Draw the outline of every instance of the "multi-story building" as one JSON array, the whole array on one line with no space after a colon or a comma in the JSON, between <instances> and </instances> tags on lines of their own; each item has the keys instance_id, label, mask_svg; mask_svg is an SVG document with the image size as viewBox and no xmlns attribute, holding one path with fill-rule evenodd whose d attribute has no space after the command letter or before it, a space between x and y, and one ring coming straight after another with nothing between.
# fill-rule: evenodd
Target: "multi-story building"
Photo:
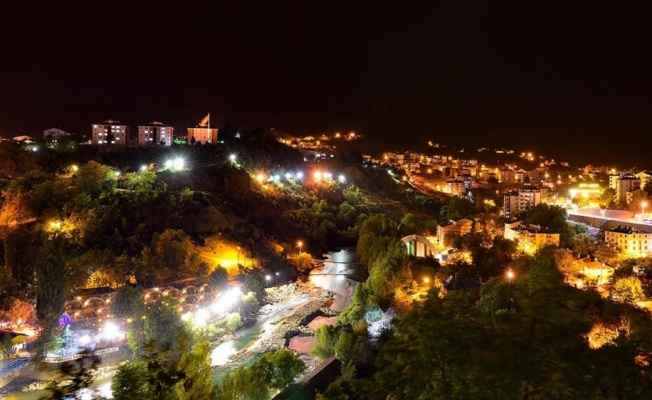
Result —
<instances>
[{"instance_id":1,"label":"multi-story building","mask_svg":"<svg viewBox=\"0 0 652 400\"><path fill-rule=\"evenodd\" d=\"M628 192L631 192L639 188L640 184L640 180L636 177L632 175L623 175L617 179L616 188L615 198L616 202L621 204L623 203L627 204L628 196Z\"/></svg>"},{"instance_id":2,"label":"multi-story building","mask_svg":"<svg viewBox=\"0 0 652 400\"><path fill-rule=\"evenodd\" d=\"M652 233L644 231L628 226L619 226L615 228L605 231L605 242L615 245L622 253L632 256L646 256L652 253Z\"/></svg>"},{"instance_id":3,"label":"multi-story building","mask_svg":"<svg viewBox=\"0 0 652 400\"><path fill-rule=\"evenodd\" d=\"M449 242L451 238L458 236L464 236L472 231L473 221L466 219L462 218L457 220L451 220L438 225L437 230L437 239L439 243L445 246L449 246L451 244Z\"/></svg>"},{"instance_id":4,"label":"multi-story building","mask_svg":"<svg viewBox=\"0 0 652 400\"><path fill-rule=\"evenodd\" d=\"M635 175L640 181L640 186L643 190L649 182L652 182L652 171L641 171Z\"/></svg>"},{"instance_id":5,"label":"multi-story building","mask_svg":"<svg viewBox=\"0 0 652 400\"><path fill-rule=\"evenodd\" d=\"M515 222L505 224L504 237L511 240L517 240L519 248L520 248L527 253L531 253L545 246L553 245L555 246L559 246L560 234L557 232L553 232L538 225L524 225L522 221L517 221Z\"/></svg>"},{"instance_id":6,"label":"multi-story building","mask_svg":"<svg viewBox=\"0 0 652 400\"><path fill-rule=\"evenodd\" d=\"M620 177L620 174L612 173L610 173L608 178L609 180L609 188L616 190L617 188L617 182Z\"/></svg>"},{"instance_id":7,"label":"multi-story building","mask_svg":"<svg viewBox=\"0 0 652 400\"><path fill-rule=\"evenodd\" d=\"M525 186L520 189L511 191L504 194L504 214L506 219L509 220L516 217L518 213L529 210L541 202L541 189L531 186Z\"/></svg>"},{"instance_id":8,"label":"multi-story building","mask_svg":"<svg viewBox=\"0 0 652 400\"><path fill-rule=\"evenodd\" d=\"M475 180L471 174L461 173L463 174L458 174L455 176L455 180L464 182L465 188L468 192L468 190L473 188Z\"/></svg>"},{"instance_id":9,"label":"multi-story building","mask_svg":"<svg viewBox=\"0 0 652 400\"><path fill-rule=\"evenodd\" d=\"M515 181L515 171L505 168L499 171L500 175L500 181L503 183L514 183Z\"/></svg>"},{"instance_id":10,"label":"multi-story building","mask_svg":"<svg viewBox=\"0 0 652 400\"><path fill-rule=\"evenodd\" d=\"M460 180L450 180L446 181L446 192L451 194L454 195L461 197L465 196L467 191L465 182Z\"/></svg>"},{"instance_id":11,"label":"multi-story building","mask_svg":"<svg viewBox=\"0 0 652 400\"><path fill-rule=\"evenodd\" d=\"M120 125L120 121L108 120L101 124L96 124L92 125L92 144L127 144L128 138L128 126L124 125Z\"/></svg>"},{"instance_id":12,"label":"multi-story building","mask_svg":"<svg viewBox=\"0 0 652 400\"><path fill-rule=\"evenodd\" d=\"M540 171L537 169L531 169L526 171L525 172L528 177L529 177L531 182L534 182L540 180L539 178L540 176Z\"/></svg>"},{"instance_id":13,"label":"multi-story building","mask_svg":"<svg viewBox=\"0 0 652 400\"><path fill-rule=\"evenodd\" d=\"M217 143L218 129L215 128L197 127L195 128L188 128L188 142L192 143L194 137L194 143L203 144L213 144Z\"/></svg>"},{"instance_id":14,"label":"multi-story building","mask_svg":"<svg viewBox=\"0 0 652 400\"><path fill-rule=\"evenodd\" d=\"M149 122L149 125L138 125L138 144L141 145L153 144L166 146L170 146L173 140L174 128L157 121Z\"/></svg>"},{"instance_id":15,"label":"multi-story building","mask_svg":"<svg viewBox=\"0 0 652 400\"><path fill-rule=\"evenodd\" d=\"M69 136L72 134L58 128L51 128L44 131L44 136L43 134L44 139L59 139L63 137Z\"/></svg>"}]
</instances>

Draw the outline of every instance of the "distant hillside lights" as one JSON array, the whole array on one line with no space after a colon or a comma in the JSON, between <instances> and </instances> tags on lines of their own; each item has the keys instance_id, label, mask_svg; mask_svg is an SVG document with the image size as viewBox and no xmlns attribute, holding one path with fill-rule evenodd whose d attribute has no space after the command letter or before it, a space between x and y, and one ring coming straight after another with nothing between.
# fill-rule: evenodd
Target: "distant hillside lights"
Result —
<instances>
[{"instance_id":1,"label":"distant hillside lights","mask_svg":"<svg viewBox=\"0 0 652 400\"><path fill-rule=\"evenodd\" d=\"M261 184L273 182L280 182L283 176L287 182L295 182L302 181L304 177L303 171L299 171L295 173L286 172L285 174L274 173L276 174L266 174L261 172L251 176ZM337 179L334 178L333 173L326 171L314 171L312 175L312 182L316 183L325 182L338 182L342 184L347 182L347 177L343 174L337 175Z\"/></svg>"}]
</instances>

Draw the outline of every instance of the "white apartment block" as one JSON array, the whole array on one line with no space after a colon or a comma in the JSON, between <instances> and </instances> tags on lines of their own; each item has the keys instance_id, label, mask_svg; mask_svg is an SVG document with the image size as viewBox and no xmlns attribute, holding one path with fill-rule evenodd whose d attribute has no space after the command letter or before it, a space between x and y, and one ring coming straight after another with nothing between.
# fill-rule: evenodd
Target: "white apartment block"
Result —
<instances>
[{"instance_id":1,"label":"white apartment block","mask_svg":"<svg viewBox=\"0 0 652 400\"><path fill-rule=\"evenodd\" d=\"M529 186L525 186L520 189L505 193L504 196L504 214L506 219L510 220L515 217L518 213L529 210L541 202L541 190L538 188Z\"/></svg>"},{"instance_id":2,"label":"white apartment block","mask_svg":"<svg viewBox=\"0 0 652 400\"><path fill-rule=\"evenodd\" d=\"M627 226L619 226L616 228L605 231L605 242L615 245L621 253L631 256L642 257L652 254L652 233L643 231Z\"/></svg>"},{"instance_id":3,"label":"white apartment block","mask_svg":"<svg viewBox=\"0 0 652 400\"><path fill-rule=\"evenodd\" d=\"M45 130L43 135L44 139L49 139L51 138L56 140L57 139L71 135L71 133L70 133L58 128L52 128Z\"/></svg>"},{"instance_id":4,"label":"white apartment block","mask_svg":"<svg viewBox=\"0 0 652 400\"><path fill-rule=\"evenodd\" d=\"M156 145L169 146L172 144L174 132L174 128L157 121L153 121L146 125L138 125L138 145Z\"/></svg>"},{"instance_id":5,"label":"white apartment block","mask_svg":"<svg viewBox=\"0 0 652 400\"><path fill-rule=\"evenodd\" d=\"M96 124L92 125L92 144L96 144L100 145L105 144L127 144L128 138L128 126L124 125L120 125L120 121L108 120L101 124Z\"/></svg>"}]
</instances>

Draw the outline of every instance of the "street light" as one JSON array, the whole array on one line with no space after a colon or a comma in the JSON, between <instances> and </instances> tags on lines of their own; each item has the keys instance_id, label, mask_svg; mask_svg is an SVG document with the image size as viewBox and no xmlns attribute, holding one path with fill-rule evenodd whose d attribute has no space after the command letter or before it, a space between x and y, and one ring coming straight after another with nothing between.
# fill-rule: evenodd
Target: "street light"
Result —
<instances>
[{"instance_id":1,"label":"street light","mask_svg":"<svg viewBox=\"0 0 652 400\"><path fill-rule=\"evenodd\" d=\"M515 275L512 269L511 268L507 270L506 275L506 276L510 283L511 284L515 276Z\"/></svg>"},{"instance_id":2,"label":"street light","mask_svg":"<svg viewBox=\"0 0 652 400\"><path fill-rule=\"evenodd\" d=\"M302 241L298 241L299 252L299 256L301 256L302 252L302 247L303 243Z\"/></svg>"},{"instance_id":3,"label":"street light","mask_svg":"<svg viewBox=\"0 0 652 400\"><path fill-rule=\"evenodd\" d=\"M267 286L269 285L269 281L271 280L271 276L270 275L266 275L265 280L266 278Z\"/></svg>"},{"instance_id":4,"label":"street light","mask_svg":"<svg viewBox=\"0 0 652 400\"><path fill-rule=\"evenodd\" d=\"M423 280L424 284L427 284L425 285L429 284L430 280L428 277L424 277Z\"/></svg>"},{"instance_id":5,"label":"street light","mask_svg":"<svg viewBox=\"0 0 652 400\"><path fill-rule=\"evenodd\" d=\"M278 280L279 272L275 272L275 286L279 285L278 284Z\"/></svg>"},{"instance_id":6,"label":"street light","mask_svg":"<svg viewBox=\"0 0 652 400\"><path fill-rule=\"evenodd\" d=\"M645 213L645 209L647 205L647 202L646 201L642 201L641 203L642 211L641 215L643 216Z\"/></svg>"},{"instance_id":7,"label":"street light","mask_svg":"<svg viewBox=\"0 0 652 400\"><path fill-rule=\"evenodd\" d=\"M237 246L237 264L240 265L240 259L239 257L240 253L240 246Z\"/></svg>"}]
</instances>

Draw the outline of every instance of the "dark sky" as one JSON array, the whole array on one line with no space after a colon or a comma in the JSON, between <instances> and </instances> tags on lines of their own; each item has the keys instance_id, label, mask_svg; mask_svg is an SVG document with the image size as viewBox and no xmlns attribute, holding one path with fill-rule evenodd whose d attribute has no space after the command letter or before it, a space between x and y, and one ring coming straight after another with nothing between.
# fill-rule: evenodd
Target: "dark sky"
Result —
<instances>
[{"instance_id":1,"label":"dark sky","mask_svg":"<svg viewBox=\"0 0 652 400\"><path fill-rule=\"evenodd\" d=\"M228 122L242 129L270 127L275 116L278 129L293 133L310 133L354 130L373 138L398 143L424 143L427 139L464 146L491 145L544 151L557 157L599 164L614 160L652 167L648 151L652 145L652 9L643 3L542 1L526 2L378 2L328 1L231 2L230 6L218 6L219 1L111 1L21 1L19 5L0 5L0 135L37 134L52 126L87 134L91 123L113 118L134 125L155 119L183 128L196 123L210 110L213 124Z\"/></svg>"}]
</instances>

